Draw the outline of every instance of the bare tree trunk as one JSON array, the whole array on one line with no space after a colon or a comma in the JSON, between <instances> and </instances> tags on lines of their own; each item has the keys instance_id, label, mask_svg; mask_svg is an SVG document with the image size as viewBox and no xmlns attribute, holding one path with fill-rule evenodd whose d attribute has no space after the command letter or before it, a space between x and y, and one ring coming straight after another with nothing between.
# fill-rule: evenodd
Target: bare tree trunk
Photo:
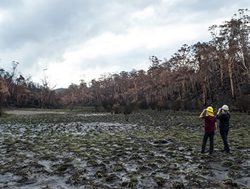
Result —
<instances>
[{"instance_id":1,"label":"bare tree trunk","mask_svg":"<svg viewBox=\"0 0 250 189\"><path fill-rule=\"evenodd\" d=\"M2 108L2 94L0 94L0 117L1 117L3 113Z\"/></svg>"},{"instance_id":2,"label":"bare tree trunk","mask_svg":"<svg viewBox=\"0 0 250 189\"><path fill-rule=\"evenodd\" d=\"M242 59L243 69L244 67L247 77L248 81L250 81L250 71L247 65L245 60L245 56L243 51L241 48Z\"/></svg>"},{"instance_id":3,"label":"bare tree trunk","mask_svg":"<svg viewBox=\"0 0 250 189\"><path fill-rule=\"evenodd\" d=\"M202 97L203 105L206 105L206 92L207 94L206 85L206 77L202 87L203 91Z\"/></svg>"},{"instance_id":4,"label":"bare tree trunk","mask_svg":"<svg viewBox=\"0 0 250 189\"><path fill-rule=\"evenodd\" d=\"M224 86L223 77L224 79L223 74L223 66L222 68L223 63L221 61L220 65L221 63L220 68L220 78L222 88Z\"/></svg>"},{"instance_id":5,"label":"bare tree trunk","mask_svg":"<svg viewBox=\"0 0 250 189\"><path fill-rule=\"evenodd\" d=\"M220 82L222 87L224 87L224 71L223 73L224 69L223 65L224 61L223 56L220 51L218 55L219 56L219 60L220 72Z\"/></svg>"},{"instance_id":6,"label":"bare tree trunk","mask_svg":"<svg viewBox=\"0 0 250 189\"><path fill-rule=\"evenodd\" d=\"M228 69L230 82L231 93L233 100L235 97L235 93L233 79L233 71L232 70L233 62L230 58L228 65Z\"/></svg>"}]
</instances>

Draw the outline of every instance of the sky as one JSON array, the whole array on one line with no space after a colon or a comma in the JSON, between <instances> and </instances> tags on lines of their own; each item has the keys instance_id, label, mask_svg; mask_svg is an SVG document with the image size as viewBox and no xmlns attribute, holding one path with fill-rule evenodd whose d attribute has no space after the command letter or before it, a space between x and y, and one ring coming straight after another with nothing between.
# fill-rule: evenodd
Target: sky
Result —
<instances>
[{"instance_id":1,"label":"sky","mask_svg":"<svg viewBox=\"0 0 250 189\"><path fill-rule=\"evenodd\" d=\"M105 75L135 70L147 70L150 65L149 57L154 55L160 59L169 58L184 44L192 45L198 42L206 42L212 39L208 29L212 24L221 24L225 21L229 21L236 12L240 9L250 8L250 0L203 0L111 0L107 1L101 0L0 0L0 68L11 71L13 61L19 62L16 71L17 75L22 74L25 78L30 77L33 82L40 83L46 79L51 87L55 88L68 87L71 83L78 84L83 80L88 83L93 79L97 79Z\"/></svg>"}]
</instances>

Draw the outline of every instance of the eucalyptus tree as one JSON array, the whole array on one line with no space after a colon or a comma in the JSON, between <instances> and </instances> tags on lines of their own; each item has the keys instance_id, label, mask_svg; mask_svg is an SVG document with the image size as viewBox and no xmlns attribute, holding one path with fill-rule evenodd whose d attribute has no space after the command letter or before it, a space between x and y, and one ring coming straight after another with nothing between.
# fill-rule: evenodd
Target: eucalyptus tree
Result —
<instances>
[{"instance_id":1,"label":"eucalyptus tree","mask_svg":"<svg viewBox=\"0 0 250 189\"><path fill-rule=\"evenodd\" d=\"M6 80L1 77L0 78L0 117L2 114L2 110L3 104L6 99L6 98L9 94L8 86L7 85Z\"/></svg>"},{"instance_id":2,"label":"eucalyptus tree","mask_svg":"<svg viewBox=\"0 0 250 189\"><path fill-rule=\"evenodd\" d=\"M234 17L229 21L227 21L223 24L218 26L214 24L210 29L213 39L214 43L216 46L218 57L220 62L221 72L222 73L224 69L227 71L220 75L222 80L226 76L228 76L230 84L231 98L235 99L237 95L239 84L243 82L250 82L250 56L249 43L250 27L249 22L250 24L250 17L245 13L250 12L246 9L240 9L238 13L234 15Z\"/></svg>"}]
</instances>

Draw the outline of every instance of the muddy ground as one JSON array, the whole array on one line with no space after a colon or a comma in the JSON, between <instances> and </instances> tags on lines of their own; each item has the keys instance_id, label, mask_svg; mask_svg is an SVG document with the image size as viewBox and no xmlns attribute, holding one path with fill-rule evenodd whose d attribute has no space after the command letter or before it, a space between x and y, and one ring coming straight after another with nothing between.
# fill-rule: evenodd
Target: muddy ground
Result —
<instances>
[{"instance_id":1,"label":"muddy ground","mask_svg":"<svg viewBox=\"0 0 250 189\"><path fill-rule=\"evenodd\" d=\"M70 188L75 189L108 188L215 188L250 188L250 115L236 113L232 113L231 127L229 134L229 143L231 147L231 153L229 154L220 151L224 148L218 132L215 137L215 151L213 155L200 154L202 135L202 122L198 117L199 113L165 111L161 112L151 111L140 111L129 115L128 122L123 115L61 112L10 111L0 119L0 188L17 189L65 189Z\"/></svg>"}]
</instances>

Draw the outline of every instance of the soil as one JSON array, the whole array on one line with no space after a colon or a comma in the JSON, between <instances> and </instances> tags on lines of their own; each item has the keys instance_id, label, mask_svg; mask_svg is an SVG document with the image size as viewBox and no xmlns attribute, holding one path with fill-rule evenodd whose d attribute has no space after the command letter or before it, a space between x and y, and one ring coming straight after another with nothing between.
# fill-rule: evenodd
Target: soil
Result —
<instances>
[{"instance_id":1,"label":"soil","mask_svg":"<svg viewBox=\"0 0 250 189\"><path fill-rule=\"evenodd\" d=\"M250 136L250 116L245 114L232 113L231 125L229 133L230 154L222 152L223 144L217 131L215 138L215 151L212 155L200 153L203 132L202 127L203 123L198 117L199 113L195 112L147 111L138 111L126 117L122 114L91 113L60 111L26 111L6 111L7 115L0 119L0 188L13 189L38 189L42 188L65 189L70 188L75 189L90 188L250 188Z\"/></svg>"}]
</instances>

